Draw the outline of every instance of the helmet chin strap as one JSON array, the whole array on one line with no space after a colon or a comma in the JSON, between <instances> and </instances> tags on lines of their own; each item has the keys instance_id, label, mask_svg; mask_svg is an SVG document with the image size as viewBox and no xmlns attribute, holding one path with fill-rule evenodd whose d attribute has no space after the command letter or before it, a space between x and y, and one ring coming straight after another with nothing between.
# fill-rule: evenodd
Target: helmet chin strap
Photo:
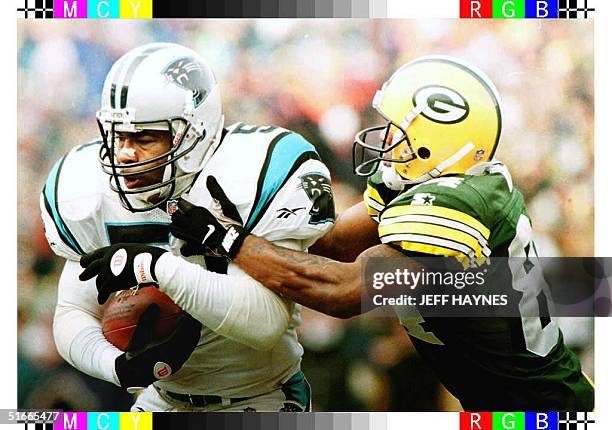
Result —
<instances>
[{"instance_id":1,"label":"helmet chin strap","mask_svg":"<svg viewBox=\"0 0 612 430\"><path fill-rule=\"evenodd\" d=\"M411 180L405 179L399 175L393 165L386 166L382 166L383 175L382 176L383 181L388 188L394 190L401 190L407 185L415 185L440 176L444 171L458 162L471 152L476 146L471 142L469 142L451 156L440 163L434 168L420 177Z\"/></svg>"}]
</instances>

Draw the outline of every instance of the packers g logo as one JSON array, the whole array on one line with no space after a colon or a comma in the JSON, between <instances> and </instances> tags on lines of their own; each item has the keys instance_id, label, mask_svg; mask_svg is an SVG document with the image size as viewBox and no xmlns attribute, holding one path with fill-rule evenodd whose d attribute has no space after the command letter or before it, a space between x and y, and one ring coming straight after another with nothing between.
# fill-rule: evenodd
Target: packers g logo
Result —
<instances>
[{"instance_id":1,"label":"packers g logo","mask_svg":"<svg viewBox=\"0 0 612 430\"><path fill-rule=\"evenodd\" d=\"M440 123L452 124L460 122L469 114L469 107L467 101L457 92L449 88L441 86L426 86L418 90L413 97L413 102L415 106L425 106L421 114L432 121Z\"/></svg>"}]
</instances>

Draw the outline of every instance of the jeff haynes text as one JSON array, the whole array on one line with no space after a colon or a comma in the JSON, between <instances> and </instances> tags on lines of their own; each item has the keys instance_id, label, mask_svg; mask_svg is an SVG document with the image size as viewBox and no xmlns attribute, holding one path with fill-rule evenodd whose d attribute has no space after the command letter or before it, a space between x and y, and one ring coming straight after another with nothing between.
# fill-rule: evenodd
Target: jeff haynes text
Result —
<instances>
[{"instance_id":1,"label":"jeff haynes text","mask_svg":"<svg viewBox=\"0 0 612 430\"><path fill-rule=\"evenodd\" d=\"M469 294L461 295L439 294L427 294L416 297L407 295L401 295L397 297L385 297L381 295L377 295L373 296L373 303L377 306L437 306L441 305L464 306L506 306L508 302L507 295L481 295Z\"/></svg>"}]
</instances>

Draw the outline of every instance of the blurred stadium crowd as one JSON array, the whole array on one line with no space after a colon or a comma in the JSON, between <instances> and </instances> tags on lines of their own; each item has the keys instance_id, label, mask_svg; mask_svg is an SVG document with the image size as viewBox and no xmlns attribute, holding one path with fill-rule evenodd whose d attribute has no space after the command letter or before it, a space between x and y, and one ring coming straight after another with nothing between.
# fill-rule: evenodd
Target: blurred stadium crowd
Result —
<instances>
[{"instance_id":1,"label":"blurred stadium crowd","mask_svg":"<svg viewBox=\"0 0 612 430\"><path fill-rule=\"evenodd\" d=\"M85 410L128 410L130 397L109 384L86 377L63 362L55 350L51 331L57 280L63 264L47 247L38 213L38 197L53 162L71 148L98 136L94 116L105 76L115 59L134 46L153 41L180 42L200 52L210 63L221 85L227 124L240 121L256 124L275 124L297 131L315 144L331 171L337 208L340 212L360 199L365 181L351 174L352 138L360 128L379 123L370 106L372 95L399 65L420 55L442 53L461 57L482 67L499 87L504 103L504 129L498 157L509 165L515 181L526 196L541 256L593 256L593 47L591 22L537 22L501 20L483 22L382 20L189 20L53 22L21 20L18 27L18 320L19 407ZM389 319L357 318L344 322L305 309L300 335L306 351L302 365L312 385L315 410L457 410L458 404L445 392L415 352L399 324ZM564 323L566 341L580 353L586 373L593 375L592 320Z\"/></svg>"}]
</instances>

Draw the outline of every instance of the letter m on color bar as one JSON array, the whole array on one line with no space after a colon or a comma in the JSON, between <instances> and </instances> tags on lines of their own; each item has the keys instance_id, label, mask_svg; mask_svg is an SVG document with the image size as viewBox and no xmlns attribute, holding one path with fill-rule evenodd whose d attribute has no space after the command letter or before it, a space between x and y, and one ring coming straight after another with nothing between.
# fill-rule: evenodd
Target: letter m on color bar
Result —
<instances>
[{"instance_id":1,"label":"letter m on color bar","mask_svg":"<svg viewBox=\"0 0 612 430\"><path fill-rule=\"evenodd\" d=\"M479 413L473 412L460 412L460 430L492 430L492 413L488 412L483 412Z\"/></svg>"},{"instance_id":2,"label":"letter m on color bar","mask_svg":"<svg viewBox=\"0 0 612 430\"><path fill-rule=\"evenodd\" d=\"M492 18L492 0L460 0L460 18L479 19Z\"/></svg>"}]
</instances>

